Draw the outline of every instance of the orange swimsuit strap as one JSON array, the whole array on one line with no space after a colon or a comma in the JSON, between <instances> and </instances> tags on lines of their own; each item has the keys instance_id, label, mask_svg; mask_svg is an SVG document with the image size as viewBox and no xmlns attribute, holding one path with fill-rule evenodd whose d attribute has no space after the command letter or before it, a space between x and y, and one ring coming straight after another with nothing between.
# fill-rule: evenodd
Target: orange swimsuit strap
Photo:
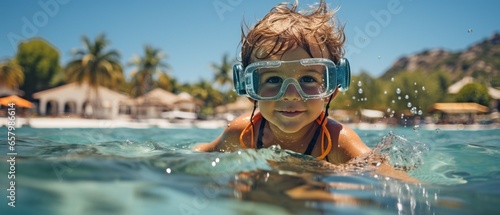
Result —
<instances>
[{"instance_id":1,"label":"orange swimsuit strap","mask_svg":"<svg viewBox=\"0 0 500 215\"><path fill-rule=\"evenodd\" d=\"M330 133L327 128L326 126L328 121L325 119L322 125L321 123L326 114L323 111L318 118L315 121L322 127L321 132L321 155L316 158L321 159L323 159L328 155L332 148L332 142ZM240 135L240 144L242 148L246 149L248 148L244 142L243 139L244 135L250 130L251 139L251 143L250 147L252 148L256 148L254 138L254 130L252 124L253 123L249 123L242 131ZM252 119L249 119L254 123L255 123L263 118L262 114L261 113L257 113ZM325 144L325 136L328 141Z\"/></svg>"}]
</instances>

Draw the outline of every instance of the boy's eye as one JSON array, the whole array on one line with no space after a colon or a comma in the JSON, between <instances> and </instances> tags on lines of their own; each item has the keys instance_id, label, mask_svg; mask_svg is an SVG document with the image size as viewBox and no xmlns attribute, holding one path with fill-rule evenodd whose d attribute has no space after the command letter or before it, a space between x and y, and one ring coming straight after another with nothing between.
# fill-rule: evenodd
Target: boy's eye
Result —
<instances>
[{"instance_id":1,"label":"boy's eye","mask_svg":"<svg viewBox=\"0 0 500 215\"><path fill-rule=\"evenodd\" d=\"M317 82L315 78L311 76L306 76L302 77L300 81L303 82L308 83Z\"/></svg>"},{"instance_id":2,"label":"boy's eye","mask_svg":"<svg viewBox=\"0 0 500 215\"><path fill-rule=\"evenodd\" d=\"M280 83L282 82L282 78L281 78L277 76L272 76L274 77L270 77L264 82L267 83Z\"/></svg>"}]
</instances>

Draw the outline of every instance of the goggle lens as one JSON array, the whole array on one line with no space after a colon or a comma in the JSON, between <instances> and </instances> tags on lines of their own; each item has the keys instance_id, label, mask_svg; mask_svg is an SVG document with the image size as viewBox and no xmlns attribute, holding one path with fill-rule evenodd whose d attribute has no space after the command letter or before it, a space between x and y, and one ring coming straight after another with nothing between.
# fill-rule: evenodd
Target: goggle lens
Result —
<instances>
[{"instance_id":1,"label":"goggle lens","mask_svg":"<svg viewBox=\"0 0 500 215\"><path fill-rule=\"evenodd\" d=\"M283 64L279 67L272 68L262 67L255 67L253 71L246 71L253 76L253 93L264 99L280 99L290 86L293 85L301 96L312 97L318 97L325 94L327 89L326 84L328 80L327 68L323 65L287 65Z\"/></svg>"}]
</instances>

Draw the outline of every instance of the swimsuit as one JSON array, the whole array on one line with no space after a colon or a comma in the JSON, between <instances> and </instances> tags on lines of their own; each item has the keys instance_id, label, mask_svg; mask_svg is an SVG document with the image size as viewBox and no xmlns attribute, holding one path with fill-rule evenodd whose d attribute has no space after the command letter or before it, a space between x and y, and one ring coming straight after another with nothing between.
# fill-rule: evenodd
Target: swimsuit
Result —
<instances>
[{"instance_id":1,"label":"swimsuit","mask_svg":"<svg viewBox=\"0 0 500 215\"><path fill-rule=\"evenodd\" d=\"M316 158L320 159L324 159L328 161L328 157L327 156L331 150L332 146L331 136L326 126L327 122L325 119L322 124L322 119L326 116L323 112L315 121L320 125L316 131L304 154L311 155L313 149L321 132L322 137L321 144L321 155ZM251 119L253 123L261 119L258 137L256 145L254 139L254 134L252 122L241 132L240 137L240 143L243 148L247 148L243 141L243 137L246 132L250 129L251 133L251 148L255 148L258 149L263 148L262 135L263 137L263 130L265 126L266 120L259 112ZM328 140L326 147L324 142L325 136Z\"/></svg>"}]
</instances>

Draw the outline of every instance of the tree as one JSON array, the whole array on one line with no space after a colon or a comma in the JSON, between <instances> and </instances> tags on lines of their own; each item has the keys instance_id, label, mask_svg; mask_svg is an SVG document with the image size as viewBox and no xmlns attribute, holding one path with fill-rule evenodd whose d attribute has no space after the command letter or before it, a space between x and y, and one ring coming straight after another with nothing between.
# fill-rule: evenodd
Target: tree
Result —
<instances>
[{"instance_id":1,"label":"tree","mask_svg":"<svg viewBox=\"0 0 500 215\"><path fill-rule=\"evenodd\" d=\"M474 102L485 106L489 106L489 103L491 99L490 95L488 93L488 89L483 85L479 83L469 83L462 87L459 91L456 96L456 101L459 102Z\"/></svg>"},{"instance_id":2,"label":"tree","mask_svg":"<svg viewBox=\"0 0 500 215\"><path fill-rule=\"evenodd\" d=\"M215 107L220 105L224 103L225 98L224 100L225 95L213 87L211 82L204 80L202 80L197 83L191 86L190 85L189 93L196 98L201 100L204 102L204 106L202 107L201 114L206 116L209 115L213 115Z\"/></svg>"},{"instance_id":3,"label":"tree","mask_svg":"<svg viewBox=\"0 0 500 215\"><path fill-rule=\"evenodd\" d=\"M168 74L162 73L160 73L158 77L157 84L158 87L168 91L173 92L175 93L179 91L179 85L176 79L172 77L171 78Z\"/></svg>"},{"instance_id":4,"label":"tree","mask_svg":"<svg viewBox=\"0 0 500 215\"><path fill-rule=\"evenodd\" d=\"M106 47L109 45L109 41L105 39L105 34L101 34L96 37L95 42L91 42L85 35L82 39L84 43L84 49L79 49L74 52L74 59L67 64L65 70L68 83L69 82L75 82L79 84L86 83L89 85L91 93L88 95L94 99L90 99L93 110L100 110L101 106L98 90L100 86L105 86L111 88L117 88L120 84L124 82L123 71L119 61L120 54L115 50L105 51ZM99 116L93 113L94 117Z\"/></svg>"},{"instance_id":5,"label":"tree","mask_svg":"<svg viewBox=\"0 0 500 215\"><path fill-rule=\"evenodd\" d=\"M27 99L33 101L32 94L39 91L44 90L56 84L57 82L54 77L61 77L56 73L60 73L59 56L59 52L54 47L44 40L40 38L36 38L25 42L21 42L18 46L18 50L16 56L17 63L20 65L24 73L24 82L20 88L24 92Z\"/></svg>"},{"instance_id":6,"label":"tree","mask_svg":"<svg viewBox=\"0 0 500 215\"><path fill-rule=\"evenodd\" d=\"M215 75L214 79L216 84L217 82L220 86L221 91L225 93L224 99L224 103L228 102L231 88L229 87L226 89L226 86L230 86L232 83L232 65L236 62L229 60L229 56L227 53L223 55L222 60L220 64L213 63L209 66L215 71Z\"/></svg>"},{"instance_id":7,"label":"tree","mask_svg":"<svg viewBox=\"0 0 500 215\"><path fill-rule=\"evenodd\" d=\"M129 65L138 67L132 72L132 82L135 86L134 91L132 94L138 96L143 95L151 90L153 85L158 85L155 83L155 79L159 79L160 75L161 75L163 79L168 79L167 71L170 67L166 64L161 61L167 56L159 50L152 47L147 44L144 48L144 57L137 57L131 60Z\"/></svg>"},{"instance_id":8,"label":"tree","mask_svg":"<svg viewBox=\"0 0 500 215\"><path fill-rule=\"evenodd\" d=\"M5 62L0 62L0 86L4 86L10 89L17 89L24 81L24 74L22 69L15 59L11 59Z\"/></svg>"},{"instance_id":9,"label":"tree","mask_svg":"<svg viewBox=\"0 0 500 215\"><path fill-rule=\"evenodd\" d=\"M215 82L221 85L221 89L224 86L232 83L232 64L235 62L229 60L229 56L227 53L223 55L222 59L221 64L212 63L210 66L215 72Z\"/></svg>"}]
</instances>

